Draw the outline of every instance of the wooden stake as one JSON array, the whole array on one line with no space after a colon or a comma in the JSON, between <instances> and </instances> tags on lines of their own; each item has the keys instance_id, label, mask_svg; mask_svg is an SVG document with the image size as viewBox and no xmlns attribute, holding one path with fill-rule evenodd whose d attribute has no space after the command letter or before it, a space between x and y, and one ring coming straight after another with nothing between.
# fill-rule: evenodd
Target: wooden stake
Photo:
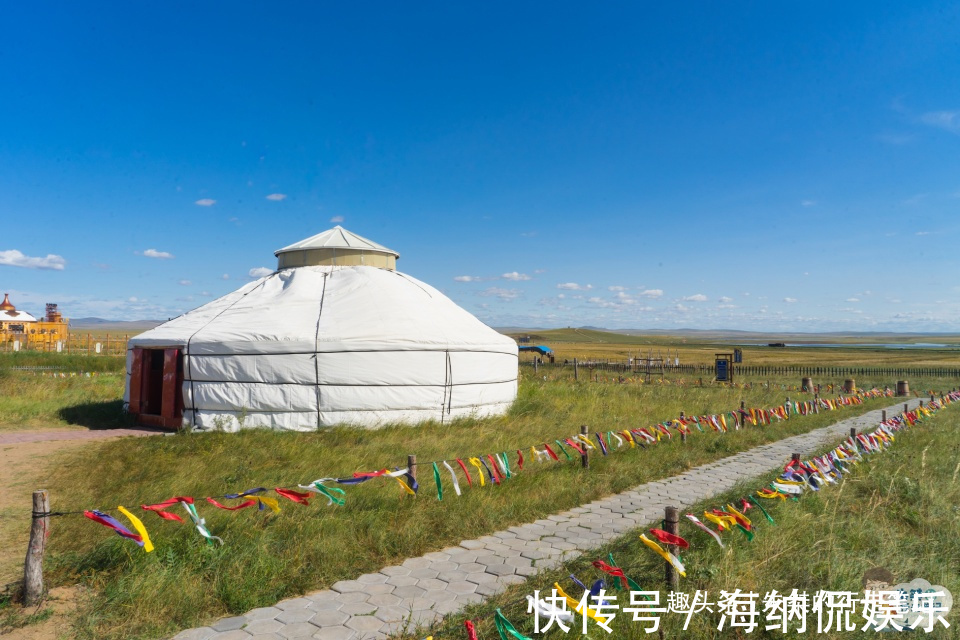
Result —
<instances>
[{"instance_id":1,"label":"wooden stake","mask_svg":"<svg viewBox=\"0 0 960 640\"><path fill-rule=\"evenodd\" d=\"M410 454L408 457L407 464L409 472L415 482L417 479L417 468L416 455Z\"/></svg>"},{"instance_id":2,"label":"wooden stake","mask_svg":"<svg viewBox=\"0 0 960 640\"><path fill-rule=\"evenodd\" d=\"M677 507L667 506L664 510L664 531L673 535L678 535L678 527L679 511ZM667 589L675 592L678 588L678 575L671 562L666 562L665 575ZM677 550L677 545L667 545L667 550L676 556Z\"/></svg>"},{"instance_id":3,"label":"wooden stake","mask_svg":"<svg viewBox=\"0 0 960 640\"><path fill-rule=\"evenodd\" d=\"M46 489L33 492L32 503L33 516L29 542L24 567L24 583L23 602L25 606L33 606L40 601L44 593L43 574L42 565L46 541L49 535L49 516L39 516L35 514L45 514L50 512L49 494Z\"/></svg>"},{"instance_id":4,"label":"wooden stake","mask_svg":"<svg viewBox=\"0 0 960 640\"><path fill-rule=\"evenodd\" d=\"M581 456L581 460L582 468L589 469L589 460L588 447L584 444L580 444L583 451ZM585 425L581 425L580 430L581 435L588 436L588 427Z\"/></svg>"}]
</instances>

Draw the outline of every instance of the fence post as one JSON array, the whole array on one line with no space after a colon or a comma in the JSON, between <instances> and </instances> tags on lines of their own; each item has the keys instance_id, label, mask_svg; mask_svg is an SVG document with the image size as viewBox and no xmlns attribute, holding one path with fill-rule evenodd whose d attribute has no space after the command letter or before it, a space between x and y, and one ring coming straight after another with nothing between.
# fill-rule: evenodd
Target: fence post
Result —
<instances>
[{"instance_id":1,"label":"fence post","mask_svg":"<svg viewBox=\"0 0 960 640\"><path fill-rule=\"evenodd\" d=\"M411 453L408 457L407 464L409 473L415 482L417 479L417 468L416 455Z\"/></svg>"},{"instance_id":2,"label":"fence post","mask_svg":"<svg viewBox=\"0 0 960 640\"><path fill-rule=\"evenodd\" d=\"M677 507L671 506L667 506L664 510L664 531L672 535L678 535L678 527L679 511ZM667 589L671 591L676 591L678 587L678 576L673 566L670 562L666 562L665 575ZM667 545L667 550L675 555L677 554L677 545Z\"/></svg>"},{"instance_id":3,"label":"fence post","mask_svg":"<svg viewBox=\"0 0 960 640\"><path fill-rule=\"evenodd\" d=\"M573 365L574 363L574 371L575 381L579 381L578 368L578 359L574 357Z\"/></svg>"},{"instance_id":4,"label":"fence post","mask_svg":"<svg viewBox=\"0 0 960 640\"><path fill-rule=\"evenodd\" d=\"M855 440L857 435L857 431L856 428L852 428L854 427L850 428L850 437Z\"/></svg>"},{"instance_id":5,"label":"fence post","mask_svg":"<svg viewBox=\"0 0 960 640\"><path fill-rule=\"evenodd\" d=\"M47 514L50 510L49 495L47 490L33 491L32 502L32 510L33 514L28 548L24 566L24 581L23 604L27 606L33 606L42 598L44 590L42 565L46 541L49 534L49 516L36 514Z\"/></svg>"},{"instance_id":6,"label":"fence post","mask_svg":"<svg viewBox=\"0 0 960 640\"><path fill-rule=\"evenodd\" d=\"M800 463L801 455L800 453L793 453L792 456L792 461L798 463Z\"/></svg>"},{"instance_id":7,"label":"fence post","mask_svg":"<svg viewBox=\"0 0 960 640\"><path fill-rule=\"evenodd\" d=\"M882 422L886 422L887 420L887 412L884 408L884 410L882 410Z\"/></svg>"},{"instance_id":8,"label":"fence post","mask_svg":"<svg viewBox=\"0 0 960 640\"><path fill-rule=\"evenodd\" d=\"M584 444L580 444L581 448L583 452L581 456L581 466L585 469L589 469L589 460L588 447ZM580 434L584 436L588 436L588 429L587 425L581 425L580 430Z\"/></svg>"},{"instance_id":9,"label":"fence post","mask_svg":"<svg viewBox=\"0 0 960 640\"><path fill-rule=\"evenodd\" d=\"M685 412L681 411L680 414L680 419L682 428L681 433L681 442L686 444L687 437L686 430L684 422L685 422Z\"/></svg>"}]
</instances>

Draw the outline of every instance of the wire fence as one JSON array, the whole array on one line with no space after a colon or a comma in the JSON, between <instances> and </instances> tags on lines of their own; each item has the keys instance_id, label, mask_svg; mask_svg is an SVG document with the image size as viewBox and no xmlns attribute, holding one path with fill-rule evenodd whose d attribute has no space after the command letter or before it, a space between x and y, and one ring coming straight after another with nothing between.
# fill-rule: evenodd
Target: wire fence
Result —
<instances>
[{"instance_id":1,"label":"wire fence","mask_svg":"<svg viewBox=\"0 0 960 640\"><path fill-rule=\"evenodd\" d=\"M960 367L930 366L894 367L884 366L880 367L806 364L802 365L755 365L747 366L734 364L732 370L734 375L767 376L794 375L821 376L896 376L938 377L942 378L955 377L960 378ZM551 370L576 368L589 371L603 371L638 374L682 373L707 377L713 377L717 374L715 364L666 364L647 367L644 358L638 361L599 359L574 360L547 362L521 361L521 366L531 368L535 367Z\"/></svg>"},{"instance_id":2,"label":"wire fence","mask_svg":"<svg viewBox=\"0 0 960 640\"><path fill-rule=\"evenodd\" d=\"M0 353L10 353L24 351L36 352L59 353L74 355L105 356L125 356L128 341L130 336L126 334L98 334L78 332L70 332L65 337L52 334L31 334L16 332L1 332L0 337Z\"/></svg>"}]
</instances>

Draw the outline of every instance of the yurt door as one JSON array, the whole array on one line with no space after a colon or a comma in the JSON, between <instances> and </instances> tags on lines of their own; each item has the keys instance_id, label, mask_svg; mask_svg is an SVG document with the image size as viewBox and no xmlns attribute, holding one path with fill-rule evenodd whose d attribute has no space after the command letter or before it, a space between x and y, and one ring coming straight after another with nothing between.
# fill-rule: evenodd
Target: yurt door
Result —
<instances>
[{"instance_id":1,"label":"yurt door","mask_svg":"<svg viewBox=\"0 0 960 640\"><path fill-rule=\"evenodd\" d=\"M135 348L132 359L130 387L130 411L142 425L177 429L181 427L183 410L182 387L183 376L182 355L179 349L147 349Z\"/></svg>"}]
</instances>

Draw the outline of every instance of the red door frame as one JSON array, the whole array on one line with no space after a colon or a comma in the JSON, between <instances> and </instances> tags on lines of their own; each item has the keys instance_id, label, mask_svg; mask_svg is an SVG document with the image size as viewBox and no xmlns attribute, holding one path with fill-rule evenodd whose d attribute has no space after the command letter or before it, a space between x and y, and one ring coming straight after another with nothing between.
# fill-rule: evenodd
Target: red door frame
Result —
<instances>
[{"instance_id":1,"label":"red door frame","mask_svg":"<svg viewBox=\"0 0 960 640\"><path fill-rule=\"evenodd\" d=\"M149 393L149 386L152 382L149 368L151 359L145 352L154 350L139 348L133 348L129 395L129 412L133 414L138 424L176 430L182 427L183 404L182 393L183 370L180 350L176 348L163 349L163 364L161 384L161 409L159 415L143 413L145 396Z\"/></svg>"}]
</instances>

